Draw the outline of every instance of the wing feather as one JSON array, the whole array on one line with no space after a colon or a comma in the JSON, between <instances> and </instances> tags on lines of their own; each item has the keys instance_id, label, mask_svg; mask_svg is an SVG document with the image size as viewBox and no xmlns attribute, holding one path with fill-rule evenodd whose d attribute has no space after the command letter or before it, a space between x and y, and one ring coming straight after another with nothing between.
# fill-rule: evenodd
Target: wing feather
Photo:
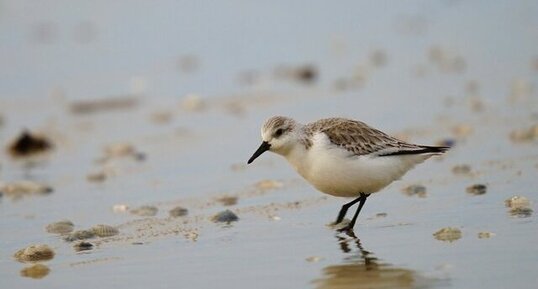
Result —
<instances>
[{"instance_id":1,"label":"wing feather","mask_svg":"<svg viewBox=\"0 0 538 289\"><path fill-rule=\"evenodd\" d=\"M322 132L326 134L331 142L336 145L345 149L354 155L366 155L376 153L381 156L386 155L413 154L428 153L424 146L407 143L390 136L377 129L373 128L362 122L348 119L338 118L328 118L319 120L313 123L306 125L305 130L308 134L312 135L317 132Z\"/></svg>"}]
</instances>

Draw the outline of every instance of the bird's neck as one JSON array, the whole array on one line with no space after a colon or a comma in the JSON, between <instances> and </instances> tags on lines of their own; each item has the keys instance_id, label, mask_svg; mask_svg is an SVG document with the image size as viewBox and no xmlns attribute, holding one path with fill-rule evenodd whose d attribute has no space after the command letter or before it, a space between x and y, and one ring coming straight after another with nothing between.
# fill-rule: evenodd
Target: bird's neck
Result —
<instances>
[{"instance_id":1,"label":"bird's neck","mask_svg":"<svg viewBox=\"0 0 538 289\"><path fill-rule=\"evenodd\" d=\"M297 135L297 140L286 152L282 154L293 167L302 175L304 171L304 166L307 165L306 161L308 149L307 139L305 135L300 131Z\"/></svg>"}]
</instances>

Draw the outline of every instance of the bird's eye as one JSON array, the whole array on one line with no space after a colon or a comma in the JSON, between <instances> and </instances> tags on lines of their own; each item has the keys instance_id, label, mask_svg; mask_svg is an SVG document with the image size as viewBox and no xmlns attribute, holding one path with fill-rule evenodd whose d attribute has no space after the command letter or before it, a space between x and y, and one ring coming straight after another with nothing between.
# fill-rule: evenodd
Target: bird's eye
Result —
<instances>
[{"instance_id":1,"label":"bird's eye","mask_svg":"<svg viewBox=\"0 0 538 289\"><path fill-rule=\"evenodd\" d=\"M280 129L276 130L275 135L274 133L275 137L279 138L277 137L279 137L283 134L283 130L282 128L278 128Z\"/></svg>"}]
</instances>

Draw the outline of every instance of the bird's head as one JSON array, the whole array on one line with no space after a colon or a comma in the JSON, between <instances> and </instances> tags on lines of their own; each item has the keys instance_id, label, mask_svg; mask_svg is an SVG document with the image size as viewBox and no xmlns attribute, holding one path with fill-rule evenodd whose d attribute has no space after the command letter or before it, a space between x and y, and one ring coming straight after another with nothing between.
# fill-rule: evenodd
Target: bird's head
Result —
<instances>
[{"instance_id":1,"label":"bird's head","mask_svg":"<svg viewBox=\"0 0 538 289\"><path fill-rule=\"evenodd\" d=\"M297 142L297 133L298 125L296 121L290 118L281 116L275 116L268 119L261 128L262 143L260 146L248 161L247 163L250 164L263 153L268 150L285 156L293 147Z\"/></svg>"}]
</instances>

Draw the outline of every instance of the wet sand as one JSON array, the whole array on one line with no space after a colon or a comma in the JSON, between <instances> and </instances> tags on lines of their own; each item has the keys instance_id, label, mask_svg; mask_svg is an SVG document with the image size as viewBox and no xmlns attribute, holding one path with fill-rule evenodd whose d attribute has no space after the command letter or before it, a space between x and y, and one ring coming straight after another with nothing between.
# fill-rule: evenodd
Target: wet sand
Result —
<instances>
[{"instance_id":1,"label":"wet sand","mask_svg":"<svg viewBox=\"0 0 538 289\"><path fill-rule=\"evenodd\" d=\"M389 20L373 18L384 10L380 5L349 5L380 33L350 24L356 17L343 9L314 4L312 10L329 17L342 16L342 22L319 24L316 17L296 18L287 13L265 26L248 17L246 21L262 31L283 31L267 48L254 40L248 49L234 32L226 49L198 48L194 32L184 34L197 45L187 54L181 39L156 41L148 30L135 37L126 26L110 27L124 20L138 28L137 15L149 8L137 3L125 18L94 22L70 22L64 13L86 20L86 12L39 12L36 19L60 19L58 23L24 19L9 36L21 47L17 50L4 46L2 50L14 60L43 53L45 57L26 67L22 62L4 70L0 94L0 143L3 149L0 161L0 276L4 285L15 288L100 287L139 288L252 288L528 288L538 282L535 272L538 258L538 228L536 218L538 158L537 143L538 106L536 56L536 18L516 16L538 11L532 1L487 6L451 1L415 6L416 12L398 4L385 12ZM453 149L445 155L428 161L369 199L355 228L356 237L339 233L329 226L345 200L323 195L302 180L280 156L265 154L249 167L245 162L260 143L259 128L268 115L289 115L305 122L328 116L342 116L360 119L407 141L426 144L454 143ZM107 38L115 30L121 38L136 39L174 47L175 53L143 46L127 50L136 61L123 73L117 66L130 61L128 57L90 52L103 45L116 52L126 49L121 42ZM53 146L30 156L11 155L9 145L26 129L48 138ZM64 220L71 221L74 231L88 230L101 223L115 228L99 227L103 236L66 242L67 231L47 232L47 225ZM34 244L47 244L54 252L53 259L36 262L18 262L13 256L17 251ZM166 13L177 5L169 3L155 10L154 19L165 19L155 27L172 34L180 21ZM293 38L301 29L277 26L280 19L289 24L309 24L321 34ZM269 16L276 8L233 4L254 15ZM214 222L214 215L227 210L238 216L226 222ZM528 198L528 204L507 206L504 201L518 195ZM236 61L226 60L234 45L240 47ZM106 63L107 73L81 60ZM231 31L241 31L243 22L231 21ZM511 24L493 30L500 17ZM459 233L451 234L434 234L449 227ZM247 31L245 37L256 40L258 32ZM75 67L72 79L64 78L71 66ZM257 54L267 52L263 61L246 53ZM48 70L54 60L63 70ZM18 5L9 2L8 11L18 11ZM221 30L209 26L209 34L218 35ZM58 56L67 46L73 55ZM298 15L300 6L286 8ZM70 29L83 35L71 38ZM202 9L198 15L210 13Z\"/></svg>"}]
</instances>

